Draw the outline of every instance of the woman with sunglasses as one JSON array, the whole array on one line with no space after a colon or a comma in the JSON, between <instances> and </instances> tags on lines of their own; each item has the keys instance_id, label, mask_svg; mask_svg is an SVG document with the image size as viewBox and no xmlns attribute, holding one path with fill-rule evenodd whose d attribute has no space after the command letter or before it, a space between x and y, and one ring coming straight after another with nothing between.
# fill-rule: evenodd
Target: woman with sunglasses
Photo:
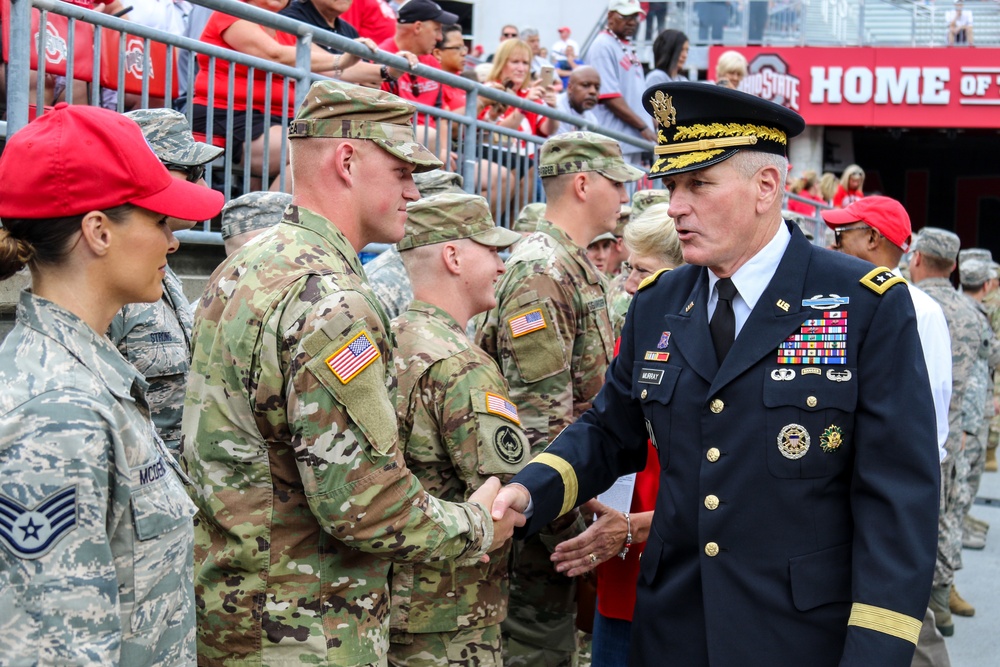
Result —
<instances>
[{"instance_id":1,"label":"woman with sunglasses","mask_svg":"<svg viewBox=\"0 0 1000 667\"><path fill-rule=\"evenodd\" d=\"M151 151L134 121L102 108L61 104L10 137L0 160L0 280L29 267L32 288L21 292L16 325L0 347L0 585L5 592L0 623L10 631L0 634L0 664L190 665L196 661L193 577L193 504L189 501L178 467L156 434L145 395L146 382L104 335L114 316L128 302L156 302L161 296L167 255L178 248L167 219L207 219L220 212L221 194L171 176Z\"/></svg>"},{"instance_id":2,"label":"woman with sunglasses","mask_svg":"<svg viewBox=\"0 0 1000 667\"><path fill-rule=\"evenodd\" d=\"M163 296L153 303L134 303L125 305L114 318L108 330L108 336L124 357L142 373L149 384L147 395L152 419L159 435L175 458L179 458L181 419L186 381L190 363L190 341L193 316L180 279L167 264L162 284ZM205 166L223 153L222 148L195 141L184 115L171 109L142 109L125 114L139 125L153 152L174 178L208 187L204 179ZM170 218L166 221L172 233L189 230L199 221Z\"/></svg>"}]
</instances>

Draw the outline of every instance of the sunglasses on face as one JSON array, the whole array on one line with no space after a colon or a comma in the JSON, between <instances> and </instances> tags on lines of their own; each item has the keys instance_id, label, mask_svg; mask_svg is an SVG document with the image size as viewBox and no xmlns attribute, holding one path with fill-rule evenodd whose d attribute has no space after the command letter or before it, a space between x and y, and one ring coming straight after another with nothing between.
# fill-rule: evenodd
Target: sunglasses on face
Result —
<instances>
[{"instance_id":1,"label":"sunglasses on face","mask_svg":"<svg viewBox=\"0 0 1000 667\"><path fill-rule=\"evenodd\" d=\"M865 225L851 227L839 228L834 229L834 245L839 248L841 245L842 234L850 231L863 230L867 230L871 229L869 226Z\"/></svg>"},{"instance_id":2,"label":"sunglasses on face","mask_svg":"<svg viewBox=\"0 0 1000 667\"><path fill-rule=\"evenodd\" d=\"M169 171L176 171L184 173L187 181L193 183L200 181L203 177L206 169L204 165L180 165L168 163L163 163Z\"/></svg>"}]
</instances>

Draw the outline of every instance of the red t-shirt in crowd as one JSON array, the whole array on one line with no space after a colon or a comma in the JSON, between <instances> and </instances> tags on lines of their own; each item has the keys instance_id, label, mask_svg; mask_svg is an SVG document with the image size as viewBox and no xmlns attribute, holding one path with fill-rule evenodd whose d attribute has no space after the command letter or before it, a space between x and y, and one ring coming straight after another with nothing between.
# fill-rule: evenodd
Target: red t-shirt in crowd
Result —
<instances>
[{"instance_id":1,"label":"red t-shirt in crowd","mask_svg":"<svg viewBox=\"0 0 1000 667\"><path fill-rule=\"evenodd\" d=\"M800 201L788 198L788 210L810 216L815 216L817 207ZM825 203L822 198L802 190L797 195L822 203Z\"/></svg>"},{"instance_id":2,"label":"red t-shirt in crowd","mask_svg":"<svg viewBox=\"0 0 1000 667\"><path fill-rule=\"evenodd\" d=\"M838 185L838 188L834 196L833 202L834 208L845 208L859 199L863 198L864 196L863 192L859 189L846 190L842 185Z\"/></svg>"},{"instance_id":3,"label":"red t-shirt in crowd","mask_svg":"<svg viewBox=\"0 0 1000 667\"><path fill-rule=\"evenodd\" d=\"M597 575L598 610L604 617L632 622L641 555L646 543L635 543L629 550L624 560L614 556L598 566L596 571ZM657 450L647 441L647 458L646 467L637 474L633 494L633 499L630 513L635 514L654 510L659 487L660 469ZM615 344L615 355L617 356L620 344L620 338Z\"/></svg>"},{"instance_id":4,"label":"red t-shirt in crowd","mask_svg":"<svg viewBox=\"0 0 1000 667\"><path fill-rule=\"evenodd\" d=\"M382 89L395 94L407 100L447 110L452 110L460 107L464 109L464 101L457 98L455 89L448 86L443 87L436 81L407 72L402 75L395 83L383 83ZM417 57L421 64L441 70L440 63L433 55L422 55ZM379 44L380 49L390 53L398 53L400 49L393 38ZM429 117L425 114L418 114L417 123L435 127L434 119Z\"/></svg>"},{"instance_id":5,"label":"red t-shirt in crowd","mask_svg":"<svg viewBox=\"0 0 1000 667\"><path fill-rule=\"evenodd\" d=\"M209 76L209 57L204 54L197 54L197 60L199 69L195 80L193 102L198 105L213 106L218 109L228 109L229 61L217 59L215 65L215 77L214 100L208 100ZM233 49L224 39L223 33L240 19L220 12L214 12L209 19L201 36L202 42L224 48ZM249 71L246 66L236 65L234 71L234 91L232 108L237 111L244 111L247 107L246 95ZM253 109L264 112L267 73L259 70L255 70L253 93ZM284 77L273 75L271 81L271 101L270 116L281 116ZM277 32L274 39L281 44L293 46L297 43L295 36L287 33ZM289 116L294 116L294 83L289 86Z\"/></svg>"},{"instance_id":6,"label":"red t-shirt in crowd","mask_svg":"<svg viewBox=\"0 0 1000 667\"><path fill-rule=\"evenodd\" d=\"M356 29L360 36L370 38L377 43L394 38L397 24L395 13L385 0L354 0L351 7L339 17Z\"/></svg>"}]
</instances>

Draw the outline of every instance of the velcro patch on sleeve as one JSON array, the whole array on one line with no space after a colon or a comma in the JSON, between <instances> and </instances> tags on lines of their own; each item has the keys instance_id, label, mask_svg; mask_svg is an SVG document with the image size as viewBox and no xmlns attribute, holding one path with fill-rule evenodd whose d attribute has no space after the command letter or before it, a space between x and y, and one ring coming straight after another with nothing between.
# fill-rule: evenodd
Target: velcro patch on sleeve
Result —
<instances>
[{"instance_id":1,"label":"velcro patch on sleeve","mask_svg":"<svg viewBox=\"0 0 1000 667\"><path fill-rule=\"evenodd\" d=\"M325 359L326 364L342 384L347 384L369 365L380 357L380 352L365 329L363 329L333 354Z\"/></svg>"},{"instance_id":2,"label":"velcro patch on sleeve","mask_svg":"<svg viewBox=\"0 0 1000 667\"><path fill-rule=\"evenodd\" d=\"M541 309L535 309L514 317L508 320L508 324L511 330L512 337L515 338L546 328L547 324Z\"/></svg>"},{"instance_id":3,"label":"velcro patch on sleeve","mask_svg":"<svg viewBox=\"0 0 1000 667\"><path fill-rule=\"evenodd\" d=\"M487 412L504 418L518 425L521 424L516 406L502 396L488 392L486 392L486 410Z\"/></svg>"},{"instance_id":4,"label":"velcro patch on sleeve","mask_svg":"<svg viewBox=\"0 0 1000 667\"><path fill-rule=\"evenodd\" d=\"M870 272L860 279L860 283L877 294L882 295L890 288L895 285L901 283L905 284L907 282L902 277L895 275L892 271L885 267L878 267Z\"/></svg>"}]
</instances>

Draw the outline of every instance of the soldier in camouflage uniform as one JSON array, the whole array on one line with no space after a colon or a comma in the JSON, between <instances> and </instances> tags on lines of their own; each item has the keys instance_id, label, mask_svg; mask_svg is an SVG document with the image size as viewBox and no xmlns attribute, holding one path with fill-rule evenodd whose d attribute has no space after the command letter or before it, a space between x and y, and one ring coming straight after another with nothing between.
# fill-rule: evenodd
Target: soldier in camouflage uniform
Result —
<instances>
[{"instance_id":1,"label":"soldier in camouflage uniform","mask_svg":"<svg viewBox=\"0 0 1000 667\"><path fill-rule=\"evenodd\" d=\"M461 505L430 497L406 467L398 442L389 322L366 280L357 252L370 242L392 243L402 238L406 202L418 199L411 172L440 166L434 155L413 139L413 107L391 94L334 81L315 82L289 129L294 201L277 227L227 259L213 274L196 316L192 364L183 422L184 460L197 492L195 591L199 601L198 648L200 665L308 664L344 667L385 664L389 641L389 561L412 562L443 558L472 563L512 535L512 519L494 524L485 510L499 483L493 479Z\"/></svg>"},{"instance_id":2,"label":"soldier in camouflage uniform","mask_svg":"<svg viewBox=\"0 0 1000 667\"><path fill-rule=\"evenodd\" d=\"M280 222L286 208L292 201L292 195L281 192L258 191L248 193L233 199L224 206L222 211L221 232L227 256L232 254L244 245Z\"/></svg>"},{"instance_id":3,"label":"soldier in camouflage uniform","mask_svg":"<svg viewBox=\"0 0 1000 667\"><path fill-rule=\"evenodd\" d=\"M413 294L409 279L396 247L392 246L365 265L364 269L372 288L390 319L396 317L406 311L413 298ZM428 172L414 175L414 181L422 198L445 192L463 192L461 175L441 169L435 169Z\"/></svg>"},{"instance_id":4,"label":"soldier in camouflage uniform","mask_svg":"<svg viewBox=\"0 0 1000 667\"><path fill-rule=\"evenodd\" d=\"M941 307L947 320L952 346L952 393L949 411L949 434L946 446L948 455L942 462L942 500L939 527L938 554L930 605L935 614L938 629L947 637L954 633L950 609L955 573L961 567L962 529L964 517L962 483L969 475L970 461L966 451L981 449L980 439L985 436L985 409L992 335L982 315L969 300L952 287L948 277L955 268L960 242L958 236L949 231L936 228L924 228L915 241L909 268L914 283L934 299Z\"/></svg>"},{"instance_id":5,"label":"soldier in camouflage uniform","mask_svg":"<svg viewBox=\"0 0 1000 667\"><path fill-rule=\"evenodd\" d=\"M996 449L1000 439L1000 405L997 399L1000 398L1000 373L994 373L993 398L993 415L990 421L984 472L996 472L998 468L996 456ZM997 278L992 278L987 282L988 288L981 302L985 310L995 336L1000 336L1000 291ZM995 272L1000 272L1000 266L993 261L992 254L988 249L973 248L960 250L959 261L960 267L966 259L980 259L989 263L993 268ZM979 524L986 524L980 520Z\"/></svg>"},{"instance_id":6,"label":"soldier in camouflage uniform","mask_svg":"<svg viewBox=\"0 0 1000 667\"><path fill-rule=\"evenodd\" d=\"M631 296L624 287L630 272L622 269L610 282L608 292L609 311L616 339L620 335L628 307L631 302ZM631 205L622 207L623 213L628 210L628 218L624 221L620 219L615 231L615 237L624 238L624 226L631 220L635 220L652 205L669 202L669 192L664 189L644 189L635 191L631 198ZM625 259L629 255L626 250Z\"/></svg>"},{"instance_id":7,"label":"soldier in camouflage uniform","mask_svg":"<svg viewBox=\"0 0 1000 667\"><path fill-rule=\"evenodd\" d=\"M416 295L408 310L391 323L397 342L395 361L398 379L396 405L400 426L400 440L407 465L428 492L444 500L462 502L491 475L500 475L506 482L529 458L528 444L519 423L517 408L508 399L507 384L493 360L467 338L463 330L471 318L495 305L494 283L505 270L497 251L521 239L517 232L495 227L485 198L463 193L434 195L409 205L405 236L398 244ZM491 555L490 562L457 567L447 562L398 565L393 569L390 662L397 667L501 666L500 623L507 615L509 544Z\"/></svg>"},{"instance_id":8,"label":"soldier in camouflage uniform","mask_svg":"<svg viewBox=\"0 0 1000 667\"><path fill-rule=\"evenodd\" d=\"M497 288L498 306L478 320L477 343L496 359L511 387L511 398L517 406L534 456L540 453L566 427L586 411L599 390L613 352L614 339L608 314L605 281L587 258L584 246L593 238L614 228L621 205L627 201L624 184L639 179L644 172L624 163L618 142L589 132L571 132L547 140L541 150L539 171L547 199L546 218L538 223L536 231L517 244L507 263L507 271ZM504 624L505 665L551 666L576 664L574 581L556 572L549 556L557 543L578 532L576 525L563 523L550 525L550 533L515 545L512 569L510 612Z\"/></svg>"},{"instance_id":9,"label":"soldier in camouflage uniform","mask_svg":"<svg viewBox=\"0 0 1000 667\"><path fill-rule=\"evenodd\" d=\"M965 453L969 461L969 475L962 481L960 501L964 509L963 548L979 549L984 548L989 524L970 515L969 511L978 492L982 474L985 467L989 425L994 416L993 375L1000 358L1000 345L989 322L989 315L983 303L984 299L994 290L997 276L991 260L967 255L963 258L960 252L960 282L963 294L969 298L981 315L983 335L990 340L989 375L985 388L985 419L980 434L972 444L966 447Z\"/></svg>"},{"instance_id":10,"label":"soldier in camouflage uniform","mask_svg":"<svg viewBox=\"0 0 1000 667\"><path fill-rule=\"evenodd\" d=\"M180 279L168 265L165 269L162 298L154 303L128 304L116 315L108 330L108 336L124 357L142 373L149 385L147 396L159 435L175 457L179 457L180 427L189 358L192 313ZM205 165L219 156L224 149L195 141L184 115L170 109L142 109L125 114L140 126L147 141L156 155L172 174L207 187L202 177ZM197 222L172 218L167 222L173 232L190 229Z\"/></svg>"},{"instance_id":11,"label":"soldier in camouflage uniform","mask_svg":"<svg viewBox=\"0 0 1000 667\"><path fill-rule=\"evenodd\" d=\"M173 178L151 152L135 122L102 108L60 104L9 139L0 162L0 217L0 280L28 265L33 287L21 293L15 328L0 347L0 471L0 665L126 665L130 667L194 665L195 657L195 615L192 576L194 507L187 496L178 466L156 433L145 394L147 382L103 335L115 314L128 301L154 302L162 296L162 267L177 244L165 222L167 216L210 219L224 203L220 194Z\"/></svg>"},{"instance_id":12,"label":"soldier in camouflage uniform","mask_svg":"<svg viewBox=\"0 0 1000 667\"><path fill-rule=\"evenodd\" d=\"M513 226L513 230L525 236L534 232L538 222L544 218L546 205L544 202L537 202L528 204L521 209Z\"/></svg>"},{"instance_id":13,"label":"soldier in camouflage uniform","mask_svg":"<svg viewBox=\"0 0 1000 667\"><path fill-rule=\"evenodd\" d=\"M616 270L608 282L608 299L609 315L616 340L621 332L621 328L632 296L625 289L625 283L628 278L627 260L629 252L625 247L624 241L625 229L632 218L632 207L624 204L621 209L614 233L619 246ZM638 191L637 194L644 191Z\"/></svg>"}]
</instances>

